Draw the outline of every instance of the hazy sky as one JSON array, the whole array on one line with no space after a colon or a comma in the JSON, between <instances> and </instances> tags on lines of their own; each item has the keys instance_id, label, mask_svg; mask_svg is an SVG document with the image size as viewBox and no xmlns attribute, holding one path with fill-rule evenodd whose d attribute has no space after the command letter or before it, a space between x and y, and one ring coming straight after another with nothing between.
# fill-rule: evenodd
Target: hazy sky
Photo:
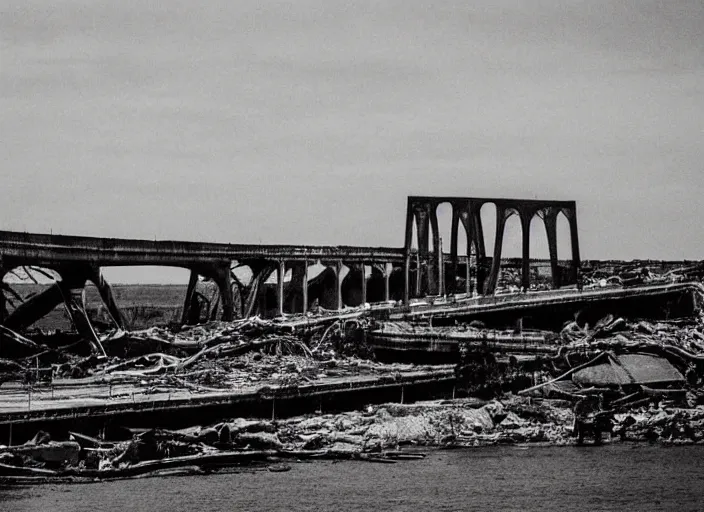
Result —
<instances>
[{"instance_id":1,"label":"hazy sky","mask_svg":"<svg viewBox=\"0 0 704 512\"><path fill-rule=\"evenodd\" d=\"M433 1L195 1L98 0L64 1L0 0L2 194L0 228L72 234L253 243L297 243L401 246L407 194L495 196L577 200L582 251L584 258L704 258L700 224L704 206L704 1L689 1Z\"/></svg>"}]
</instances>

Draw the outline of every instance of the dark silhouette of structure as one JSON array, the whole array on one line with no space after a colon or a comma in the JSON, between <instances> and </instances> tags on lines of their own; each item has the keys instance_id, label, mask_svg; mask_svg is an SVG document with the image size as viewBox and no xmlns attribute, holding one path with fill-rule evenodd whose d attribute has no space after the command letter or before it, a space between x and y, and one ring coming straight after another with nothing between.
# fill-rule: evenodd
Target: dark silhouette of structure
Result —
<instances>
[{"instance_id":1,"label":"dark silhouette of structure","mask_svg":"<svg viewBox=\"0 0 704 512\"><path fill-rule=\"evenodd\" d=\"M522 288L527 290L530 286L530 225L534 217L539 217L544 223L547 235L554 288L559 288L562 284L558 266L557 243L557 218L560 213L564 214L570 224L572 255L571 284L576 282L580 262L576 207L575 201L551 201L520 199L457 197L435 197L413 196L408 198L405 238L406 301L413 295L418 296L442 294L446 291L455 292L456 277L460 266L458 254L458 229L465 229L467 244L467 260L464 264L466 293L471 292L469 255L474 255L477 261L476 270L477 290L489 295L495 291L499 274L506 221L513 215L519 215L522 228ZM452 209L451 232L449 266L444 255L439 254L440 240L437 211L439 204L449 203ZM490 202L496 206L496 229L493 256L487 257L484 241L484 231L480 213L482 206ZM412 292L410 271L414 264L413 260L414 252L411 247L414 224L416 229L418 245L415 264L415 288ZM433 250L429 250L431 237Z\"/></svg>"}]
</instances>

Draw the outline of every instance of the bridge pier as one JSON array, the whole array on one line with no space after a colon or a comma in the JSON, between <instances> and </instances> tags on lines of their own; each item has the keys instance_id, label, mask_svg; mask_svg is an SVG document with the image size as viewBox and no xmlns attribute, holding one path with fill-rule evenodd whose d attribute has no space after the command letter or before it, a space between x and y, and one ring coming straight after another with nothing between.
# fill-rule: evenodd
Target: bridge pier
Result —
<instances>
[{"instance_id":1,"label":"bridge pier","mask_svg":"<svg viewBox=\"0 0 704 512\"><path fill-rule=\"evenodd\" d=\"M431 295L442 295L442 287L441 283L442 277L442 273L441 268L444 264L444 259L442 253L437 215L437 204L429 204L427 207L432 232L433 252L434 258L427 259L427 272L428 278L427 293Z\"/></svg>"},{"instance_id":2,"label":"bridge pier","mask_svg":"<svg viewBox=\"0 0 704 512\"><path fill-rule=\"evenodd\" d=\"M543 219L545 226L548 243L553 288L560 288L560 279L558 261L557 236L557 216L559 212L555 208L550 208L543 212Z\"/></svg>"},{"instance_id":3,"label":"bridge pier","mask_svg":"<svg viewBox=\"0 0 704 512\"><path fill-rule=\"evenodd\" d=\"M469 249L466 257L465 274L465 292L468 296L472 296L471 281L471 265L470 263L471 259L469 253Z\"/></svg>"},{"instance_id":4,"label":"bridge pier","mask_svg":"<svg viewBox=\"0 0 704 512\"><path fill-rule=\"evenodd\" d=\"M284 288L285 282L284 282L286 270L285 263L283 260L279 260L276 270L277 274L277 313L279 317L284 317Z\"/></svg>"},{"instance_id":5,"label":"bridge pier","mask_svg":"<svg viewBox=\"0 0 704 512\"><path fill-rule=\"evenodd\" d=\"M492 259L492 263L489 275L488 282L486 283L484 293L488 295L493 294L496 288L500 271L501 258L504 232L507 218L513 213L501 207L497 207L496 230L494 247L494 251Z\"/></svg>"},{"instance_id":6,"label":"bridge pier","mask_svg":"<svg viewBox=\"0 0 704 512\"><path fill-rule=\"evenodd\" d=\"M361 263L360 267L361 275L361 290L362 296L361 303L363 307L367 301L367 281L365 264Z\"/></svg>"},{"instance_id":7,"label":"bridge pier","mask_svg":"<svg viewBox=\"0 0 704 512\"><path fill-rule=\"evenodd\" d=\"M221 321L232 321L234 318L234 295L232 289L231 261L222 261L197 265L192 267L186 292L183 309L181 317L182 324L186 325L196 323L199 318L199 312L192 309L196 306L194 299L195 289L197 285L199 275L212 279L218 288L219 295L222 306L222 310ZM213 310L211 314L216 314Z\"/></svg>"},{"instance_id":8,"label":"bridge pier","mask_svg":"<svg viewBox=\"0 0 704 512\"><path fill-rule=\"evenodd\" d=\"M384 301L387 302L390 300L390 278L393 271L393 265L386 261L383 265L384 273L383 271L384 283Z\"/></svg>"},{"instance_id":9,"label":"bridge pier","mask_svg":"<svg viewBox=\"0 0 704 512\"><path fill-rule=\"evenodd\" d=\"M252 317L255 311L259 311L263 301L264 293L264 284L275 269L275 266L272 262L264 260L253 260L247 263L252 272L252 277L251 282L248 288L248 294L245 300L243 311L243 318Z\"/></svg>"},{"instance_id":10,"label":"bridge pier","mask_svg":"<svg viewBox=\"0 0 704 512\"><path fill-rule=\"evenodd\" d=\"M429 260L429 214L427 205L419 205L416 209L415 213L417 229L418 250L417 281L416 288L418 297L431 292L432 288L432 273L430 269L432 264Z\"/></svg>"},{"instance_id":11,"label":"bridge pier","mask_svg":"<svg viewBox=\"0 0 704 512\"><path fill-rule=\"evenodd\" d=\"M404 262L404 290L403 301L404 305L408 306L410 302L410 254L407 253Z\"/></svg>"},{"instance_id":12,"label":"bridge pier","mask_svg":"<svg viewBox=\"0 0 704 512\"><path fill-rule=\"evenodd\" d=\"M308 260L306 259L303 263L302 293L302 313L305 315L308 311Z\"/></svg>"},{"instance_id":13,"label":"bridge pier","mask_svg":"<svg viewBox=\"0 0 704 512\"><path fill-rule=\"evenodd\" d=\"M457 278L459 266L458 247L458 234L460 226L460 212L453 205L452 214L450 247L451 261L450 272L447 273L447 281L449 281L450 285L445 287L448 293L454 294L457 290Z\"/></svg>"},{"instance_id":14,"label":"bridge pier","mask_svg":"<svg viewBox=\"0 0 704 512\"><path fill-rule=\"evenodd\" d=\"M342 260L336 260L335 265L335 270L336 302L336 310L342 310L344 305L342 295L342 279L341 275L343 264Z\"/></svg>"},{"instance_id":15,"label":"bridge pier","mask_svg":"<svg viewBox=\"0 0 704 512\"><path fill-rule=\"evenodd\" d=\"M523 290L527 291L530 287L530 231L531 217L525 213L523 211L520 216L522 231L522 264L521 285Z\"/></svg>"},{"instance_id":16,"label":"bridge pier","mask_svg":"<svg viewBox=\"0 0 704 512\"><path fill-rule=\"evenodd\" d=\"M578 281L579 269L581 266L581 259L579 246L579 242L576 213L576 206L574 210L566 210L569 212L568 219L570 227L570 231L572 255L572 278L575 283Z\"/></svg>"},{"instance_id":17,"label":"bridge pier","mask_svg":"<svg viewBox=\"0 0 704 512\"><path fill-rule=\"evenodd\" d=\"M230 270L231 261L226 261L213 264L208 269L219 290L223 310L221 320L228 322L234 320L234 303L232 289L232 280Z\"/></svg>"}]
</instances>

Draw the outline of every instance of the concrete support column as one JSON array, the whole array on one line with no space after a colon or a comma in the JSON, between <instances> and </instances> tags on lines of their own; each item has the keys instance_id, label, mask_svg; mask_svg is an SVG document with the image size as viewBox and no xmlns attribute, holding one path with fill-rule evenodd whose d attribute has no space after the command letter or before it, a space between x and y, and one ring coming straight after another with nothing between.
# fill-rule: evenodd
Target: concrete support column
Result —
<instances>
[{"instance_id":1,"label":"concrete support column","mask_svg":"<svg viewBox=\"0 0 704 512\"><path fill-rule=\"evenodd\" d=\"M343 310L342 289L342 279L341 275L343 263L342 260L337 260L335 264L336 286L336 310Z\"/></svg>"},{"instance_id":2,"label":"concrete support column","mask_svg":"<svg viewBox=\"0 0 704 512\"><path fill-rule=\"evenodd\" d=\"M432 233L434 256L436 257L428 259L427 264L427 274L428 278L427 293L439 295L442 293L441 288L441 263L442 250L440 246L440 236L437 215L437 203L428 205Z\"/></svg>"},{"instance_id":3,"label":"concrete support column","mask_svg":"<svg viewBox=\"0 0 704 512\"><path fill-rule=\"evenodd\" d=\"M185 296L184 303L182 311L181 320L181 325L186 325L190 323L189 319L191 312L191 305L195 291L198 280L199 273L195 270L191 269L189 280Z\"/></svg>"},{"instance_id":4,"label":"concrete support column","mask_svg":"<svg viewBox=\"0 0 704 512\"><path fill-rule=\"evenodd\" d=\"M461 228L465 230L466 242L466 256L465 261L466 265L465 270L465 293L471 296L471 261L472 247L474 242L475 230L472 213L471 204L468 204L464 210L460 213Z\"/></svg>"},{"instance_id":5,"label":"concrete support column","mask_svg":"<svg viewBox=\"0 0 704 512\"><path fill-rule=\"evenodd\" d=\"M520 217L522 228L522 266L521 285L523 289L527 291L530 287L530 230L531 218L527 213L522 213Z\"/></svg>"},{"instance_id":6,"label":"concrete support column","mask_svg":"<svg viewBox=\"0 0 704 512\"><path fill-rule=\"evenodd\" d=\"M255 299L255 314L264 317L268 315L268 306L266 290L266 283L270 276L276 271L276 266L273 262L269 267L266 277L263 277L257 284Z\"/></svg>"},{"instance_id":7,"label":"concrete support column","mask_svg":"<svg viewBox=\"0 0 704 512\"><path fill-rule=\"evenodd\" d=\"M480 210L478 209L472 213L472 220L474 239L476 247L477 259L482 259L486 257L486 251L485 247L483 227L481 219Z\"/></svg>"},{"instance_id":8,"label":"concrete support column","mask_svg":"<svg viewBox=\"0 0 704 512\"><path fill-rule=\"evenodd\" d=\"M437 252L437 266L438 270L437 279L437 291L438 295L445 295L446 292L445 287L445 270L443 249L442 238L438 237Z\"/></svg>"},{"instance_id":9,"label":"concrete support column","mask_svg":"<svg viewBox=\"0 0 704 512\"><path fill-rule=\"evenodd\" d=\"M276 269L277 275L277 313L279 317L283 317L284 313L284 284L285 274L286 270L284 261L280 260Z\"/></svg>"},{"instance_id":10,"label":"concrete support column","mask_svg":"<svg viewBox=\"0 0 704 512\"><path fill-rule=\"evenodd\" d=\"M408 305L410 302L410 254L407 253L405 258L404 267L404 305Z\"/></svg>"},{"instance_id":11,"label":"concrete support column","mask_svg":"<svg viewBox=\"0 0 704 512\"><path fill-rule=\"evenodd\" d=\"M364 305L367 301L367 280L365 272L365 266L363 262L360 266L361 276L361 283L362 301L362 305Z\"/></svg>"},{"instance_id":12,"label":"concrete support column","mask_svg":"<svg viewBox=\"0 0 704 512\"><path fill-rule=\"evenodd\" d=\"M471 238L476 248L476 254L477 270L475 278L476 280L476 289L479 294L483 293L487 276L483 267L486 257L486 251L484 237L483 226L481 218L481 205L473 207L471 211L471 224L473 228L472 233L473 237Z\"/></svg>"},{"instance_id":13,"label":"concrete support column","mask_svg":"<svg viewBox=\"0 0 704 512\"><path fill-rule=\"evenodd\" d=\"M409 196L407 203L406 227L405 232L405 236L404 247L407 253L410 251L412 242L413 223L415 216L415 206L413 203L411 198Z\"/></svg>"},{"instance_id":14,"label":"concrete support column","mask_svg":"<svg viewBox=\"0 0 704 512\"><path fill-rule=\"evenodd\" d=\"M304 266L302 284L302 313L306 314L308 310L308 260L304 260L303 264Z\"/></svg>"},{"instance_id":15,"label":"concrete support column","mask_svg":"<svg viewBox=\"0 0 704 512\"><path fill-rule=\"evenodd\" d=\"M424 209L416 209L416 215L418 250L417 285L417 296L421 296L430 289L429 264L429 223L427 207Z\"/></svg>"},{"instance_id":16,"label":"concrete support column","mask_svg":"<svg viewBox=\"0 0 704 512\"><path fill-rule=\"evenodd\" d=\"M507 218L507 213L504 207L497 207L496 230L494 250L489 278L485 288L485 294L493 294L496 288L500 271L501 258L504 232Z\"/></svg>"},{"instance_id":17,"label":"concrete support column","mask_svg":"<svg viewBox=\"0 0 704 512\"><path fill-rule=\"evenodd\" d=\"M466 257L465 280L465 291L467 295L471 295L471 268L470 263L471 259L469 249Z\"/></svg>"},{"instance_id":18,"label":"concrete support column","mask_svg":"<svg viewBox=\"0 0 704 512\"><path fill-rule=\"evenodd\" d=\"M262 308L264 300L264 294L265 288L264 284L271 274L275 269L271 262L259 260L250 261L249 265L253 274L248 294L243 311L243 318L249 318Z\"/></svg>"},{"instance_id":19,"label":"concrete support column","mask_svg":"<svg viewBox=\"0 0 704 512\"><path fill-rule=\"evenodd\" d=\"M446 281L449 282L449 286L446 285L447 292L452 293L456 293L456 284L459 265L458 254L458 233L460 226L460 215L457 207L453 205L451 229L450 251L451 257L451 264Z\"/></svg>"},{"instance_id":20,"label":"concrete support column","mask_svg":"<svg viewBox=\"0 0 704 512\"><path fill-rule=\"evenodd\" d=\"M543 219L545 225L550 258L552 279L553 288L558 289L560 286L560 281L558 261L557 242L557 212L549 209L545 214Z\"/></svg>"},{"instance_id":21,"label":"concrete support column","mask_svg":"<svg viewBox=\"0 0 704 512\"><path fill-rule=\"evenodd\" d=\"M576 212L576 208L575 208L569 217L572 254L572 279L575 283L578 278L578 273L581 266L581 258L580 254L578 233Z\"/></svg>"},{"instance_id":22,"label":"concrete support column","mask_svg":"<svg viewBox=\"0 0 704 512\"><path fill-rule=\"evenodd\" d=\"M388 302L390 299L390 279L393 268L392 264L387 261L384 265L384 300ZM408 272L406 269L406 281L408 278ZM408 263L408 257L407 260Z\"/></svg>"},{"instance_id":23,"label":"concrete support column","mask_svg":"<svg viewBox=\"0 0 704 512\"><path fill-rule=\"evenodd\" d=\"M210 270L211 276L217 284L220 294L223 310L221 319L228 322L233 320L234 316L234 301L232 289L232 279L230 271L231 261L224 261L212 265Z\"/></svg>"}]
</instances>

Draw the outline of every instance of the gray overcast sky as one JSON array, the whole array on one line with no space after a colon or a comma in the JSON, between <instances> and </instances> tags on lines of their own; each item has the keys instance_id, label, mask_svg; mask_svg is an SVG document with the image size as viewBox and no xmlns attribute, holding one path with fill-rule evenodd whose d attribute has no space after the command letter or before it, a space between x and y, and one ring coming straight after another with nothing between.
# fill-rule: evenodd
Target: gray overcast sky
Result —
<instances>
[{"instance_id":1,"label":"gray overcast sky","mask_svg":"<svg viewBox=\"0 0 704 512\"><path fill-rule=\"evenodd\" d=\"M442 194L577 199L584 258L704 258L704 243L698 223L704 216L704 138L704 3L700 1L442 1L291 1L4 0L0 1L2 196L0 215L2 229L139 238L165 238L229 242L402 245L407 194Z\"/></svg>"}]
</instances>

